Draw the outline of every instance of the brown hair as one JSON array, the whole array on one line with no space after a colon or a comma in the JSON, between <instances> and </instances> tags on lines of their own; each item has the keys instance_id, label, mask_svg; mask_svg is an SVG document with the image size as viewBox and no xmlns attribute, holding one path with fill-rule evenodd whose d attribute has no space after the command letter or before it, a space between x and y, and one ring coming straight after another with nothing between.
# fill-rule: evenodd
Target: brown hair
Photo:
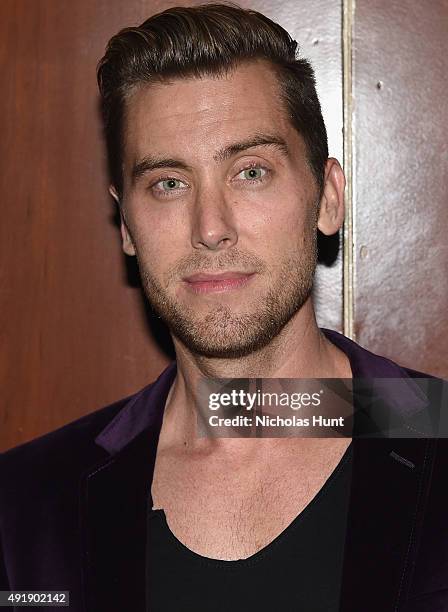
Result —
<instances>
[{"instance_id":1,"label":"brown hair","mask_svg":"<svg viewBox=\"0 0 448 612\"><path fill-rule=\"evenodd\" d=\"M162 82L166 79L196 77L224 74L242 62L258 59L268 60L276 72L279 82L281 95L292 124L302 136L306 144L309 164L320 190L323 186L325 163L328 157L327 135L315 86L314 72L308 60L298 57L298 45L282 27L256 11L243 9L235 5L206 4L200 6L171 8L153 16L137 27L125 28L112 37L98 66L97 75L101 98L106 141L108 149L111 178L120 196L123 188L122 165L123 130L126 99L138 85L143 83Z\"/></svg>"}]
</instances>

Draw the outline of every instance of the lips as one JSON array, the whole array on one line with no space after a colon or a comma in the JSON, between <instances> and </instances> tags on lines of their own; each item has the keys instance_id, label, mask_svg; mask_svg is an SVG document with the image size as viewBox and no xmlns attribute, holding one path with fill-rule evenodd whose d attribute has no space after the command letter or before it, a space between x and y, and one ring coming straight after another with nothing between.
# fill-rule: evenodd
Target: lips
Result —
<instances>
[{"instance_id":1,"label":"lips","mask_svg":"<svg viewBox=\"0 0 448 612\"><path fill-rule=\"evenodd\" d=\"M211 273L200 273L192 275L184 279L187 282L212 281L241 278L250 275L253 273L237 272L227 271L229 272Z\"/></svg>"},{"instance_id":2,"label":"lips","mask_svg":"<svg viewBox=\"0 0 448 612\"><path fill-rule=\"evenodd\" d=\"M202 273L194 274L183 279L188 289L196 293L202 293L221 292L238 289L246 285L255 274L251 272L228 271L216 273Z\"/></svg>"}]
</instances>

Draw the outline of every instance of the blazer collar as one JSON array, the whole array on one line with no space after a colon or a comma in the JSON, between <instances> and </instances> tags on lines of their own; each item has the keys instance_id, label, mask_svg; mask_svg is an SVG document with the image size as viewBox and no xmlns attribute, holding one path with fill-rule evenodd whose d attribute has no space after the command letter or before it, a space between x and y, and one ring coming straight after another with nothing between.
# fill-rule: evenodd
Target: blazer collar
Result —
<instances>
[{"instance_id":1,"label":"blazer collar","mask_svg":"<svg viewBox=\"0 0 448 612\"><path fill-rule=\"evenodd\" d=\"M375 378L375 393L387 400L388 405L392 407L397 413L409 416L426 406L426 398L422 396L419 388L404 368L384 357L374 354L336 331L320 328L326 337L346 354L349 360L354 380L366 380ZM134 395L116 416L96 438L95 442L112 455L117 454L140 433L147 428L161 428L166 399L177 372L176 363L172 362L161 374L157 380ZM385 379L395 379L393 384L387 384ZM359 393L363 394L362 388Z\"/></svg>"},{"instance_id":2,"label":"blazer collar","mask_svg":"<svg viewBox=\"0 0 448 612\"><path fill-rule=\"evenodd\" d=\"M94 441L113 456L121 451L145 429L160 430L163 418L165 403L177 371L176 363L174 362L163 371L155 382L149 385L132 397L129 401L115 417L100 433Z\"/></svg>"},{"instance_id":3,"label":"blazer collar","mask_svg":"<svg viewBox=\"0 0 448 612\"><path fill-rule=\"evenodd\" d=\"M150 494L158 441L166 399L176 375L176 364L172 363L159 377L155 383L146 387L132 398L94 441L109 453L109 458L84 476L81 483L80 510L86 606L87 612L122 612L125 608L137 612L145 612L146 517L152 502ZM406 569L412 561L412 553L431 463L431 441L402 439L354 439L353 444L354 453L352 487L347 528L346 550L342 587L341 612L363 612L392 609L389 602L397 600L405 593L409 574ZM350 361L354 379L376 377L401 379L405 381L400 392L390 399L395 406L403 410L421 398L406 370L389 360L369 352L336 331L321 329L327 338L346 353Z\"/></svg>"}]
</instances>

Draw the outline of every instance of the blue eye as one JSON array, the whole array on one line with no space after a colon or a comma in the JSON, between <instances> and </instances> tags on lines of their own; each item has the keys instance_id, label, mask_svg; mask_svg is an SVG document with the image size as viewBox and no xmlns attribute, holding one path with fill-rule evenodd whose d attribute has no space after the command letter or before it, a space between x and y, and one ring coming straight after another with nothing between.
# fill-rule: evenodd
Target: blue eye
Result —
<instances>
[{"instance_id":1,"label":"blue eye","mask_svg":"<svg viewBox=\"0 0 448 612\"><path fill-rule=\"evenodd\" d=\"M239 173L236 178L242 178L249 181L258 180L262 179L266 174L266 169L259 167L250 167L252 168L247 168Z\"/></svg>"},{"instance_id":2,"label":"blue eye","mask_svg":"<svg viewBox=\"0 0 448 612\"><path fill-rule=\"evenodd\" d=\"M182 195L189 186L183 181L179 179L171 177L166 177L154 183L150 188L154 196L161 197L167 197Z\"/></svg>"},{"instance_id":3,"label":"blue eye","mask_svg":"<svg viewBox=\"0 0 448 612\"><path fill-rule=\"evenodd\" d=\"M168 191L175 190L173 189L178 189L181 187L182 183L180 180L172 178L171 178L163 180L156 184L161 185L163 190Z\"/></svg>"}]
</instances>

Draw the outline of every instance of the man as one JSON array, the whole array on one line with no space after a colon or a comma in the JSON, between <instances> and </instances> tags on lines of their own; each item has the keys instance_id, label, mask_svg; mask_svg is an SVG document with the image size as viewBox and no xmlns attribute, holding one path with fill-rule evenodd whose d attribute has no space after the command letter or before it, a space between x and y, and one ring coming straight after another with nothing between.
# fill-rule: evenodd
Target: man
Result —
<instances>
[{"instance_id":1,"label":"man","mask_svg":"<svg viewBox=\"0 0 448 612\"><path fill-rule=\"evenodd\" d=\"M3 590L69 591L72 611L244 610L382 610L448 610L448 579L441 484L447 457L432 440L323 438L206 439L197 437L198 382L204 378L403 378L405 388L394 410L404 413L418 393L411 380L420 374L367 351L338 333L317 328L311 295L316 259L316 231L332 235L343 225L344 174L337 160L328 157L326 134L310 65L296 56L296 44L282 28L262 15L232 6L206 5L201 7L170 9L137 27L124 30L111 40L98 72L111 166L111 193L118 203L124 252L137 257L144 290L155 311L169 325L177 359L152 386L48 435L2 455L0 463L0 530L1 546L0 585Z\"/></svg>"}]
</instances>

